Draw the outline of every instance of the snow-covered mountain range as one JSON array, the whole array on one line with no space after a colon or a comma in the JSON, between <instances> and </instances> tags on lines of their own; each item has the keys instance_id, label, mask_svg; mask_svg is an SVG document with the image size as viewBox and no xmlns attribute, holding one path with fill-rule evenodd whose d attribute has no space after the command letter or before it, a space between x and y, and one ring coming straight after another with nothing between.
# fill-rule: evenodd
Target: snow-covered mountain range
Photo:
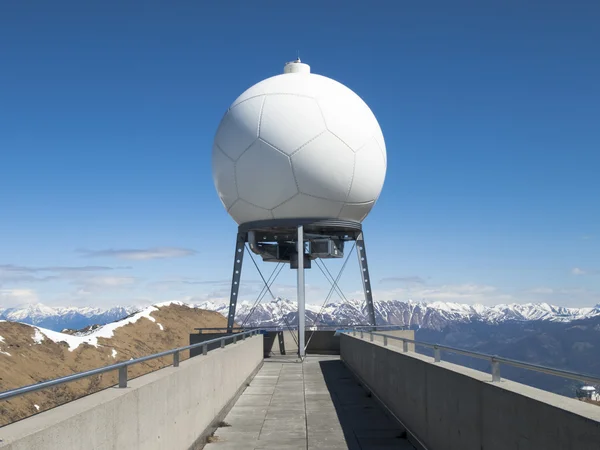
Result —
<instances>
[{"instance_id":1,"label":"snow-covered mountain range","mask_svg":"<svg viewBox=\"0 0 600 450\"><path fill-rule=\"evenodd\" d=\"M524 321L541 320L565 322L600 315L600 306L584 308L569 308L542 303L536 304L502 304L489 307L488 306L438 302L433 303L391 300L375 302L376 318L378 325L400 325L415 328L426 328L440 330L451 323L466 323L476 321L488 323L499 323L509 321ZM306 305L306 325L368 324L365 301L351 300L343 303L331 303L324 306ZM254 325L285 325L284 316L290 324L296 321L296 303L286 299L277 299L276 301L260 303L250 315L253 305L245 302L237 306L236 322ZM196 306L205 309L214 310L226 315L228 308L228 304L216 304L207 302Z\"/></svg>"},{"instance_id":2,"label":"snow-covered mountain range","mask_svg":"<svg viewBox=\"0 0 600 450\"><path fill-rule=\"evenodd\" d=\"M93 324L99 324L101 325L113 322L123 318L141 309L140 308L131 306L120 306L107 309L87 307L51 307L38 303L12 308L0 309L0 320L4 320L35 325L55 331L60 331L64 329L80 329Z\"/></svg>"},{"instance_id":3,"label":"snow-covered mountain range","mask_svg":"<svg viewBox=\"0 0 600 450\"><path fill-rule=\"evenodd\" d=\"M375 302L377 324L398 325L439 330L452 323L466 323L478 321L488 323L500 323L508 321L527 321L538 320L566 322L600 315L600 306L584 308L569 308L542 303L534 304L503 304L490 306L437 302L433 303L391 300ZM0 309L0 320L5 320L26 323L57 331L65 329L80 329L90 325L110 323L139 311L141 307L121 306L107 309L84 307L51 307L39 304L16 308ZM264 301L256 306L249 302L241 302L237 307L236 318L237 324L256 325L273 325L284 326L286 322L293 324L297 321L297 306L295 302L284 299L274 301ZM329 303L322 308L321 305L306 305L307 325L347 325L368 324L365 301L351 300L343 303ZM188 306L216 311L226 316L228 309L228 303L205 302L198 304L185 304Z\"/></svg>"}]
</instances>

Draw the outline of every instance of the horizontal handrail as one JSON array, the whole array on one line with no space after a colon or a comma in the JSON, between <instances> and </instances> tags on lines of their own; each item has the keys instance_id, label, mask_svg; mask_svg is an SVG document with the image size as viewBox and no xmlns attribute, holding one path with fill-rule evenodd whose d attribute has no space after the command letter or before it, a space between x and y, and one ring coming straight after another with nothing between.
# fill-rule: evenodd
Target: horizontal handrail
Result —
<instances>
[{"instance_id":1,"label":"horizontal handrail","mask_svg":"<svg viewBox=\"0 0 600 450\"><path fill-rule=\"evenodd\" d=\"M63 377L34 384L10 390L4 392L0 392L0 400L6 400L18 396L44 389L86 378L95 375L101 374L115 370L119 370L119 388L127 387L127 368L132 365L167 356L173 355L173 366L178 368L180 352L201 347L203 348L203 355L207 354L209 345L217 343L221 343L221 348L225 346L225 341L230 339L235 343L238 338L244 339L248 336L252 336L258 333L258 330L252 330L241 333L230 334L221 337L182 347L177 348L111 365L77 373Z\"/></svg>"},{"instance_id":2,"label":"horizontal handrail","mask_svg":"<svg viewBox=\"0 0 600 450\"><path fill-rule=\"evenodd\" d=\"M378 326L370 325L306 325L306 331L321 330L328 330L335 331L340 330L341 327L346 330L375 328L378 329L393 329L404 330L409 327L402 325L376 325ZM254 330L256 329L268 331L278 331L297 330L299 326L295 325L288 326L275 325L271 326L255 326L233 327L232 330ZM223 327L197 327L193 329L200 332L205 331L210 331L227 330L227 326Z\"/></svg>"},{"instance_id":3,"label":"horizontal handrail","mask_svg":"<svg viewBox=\"0 0 600 450\"><path fill-rule=\"evenodd\" d=\"M553 368L503 357L465 350L443 345L430 343L411 339L374 332L364 332L360 331L360 339L364 338L364 335L368 333L370 340L373 341L373 336L378 336L383 337L383 345L387 347L389 339L401 341L403 344L403 352L408 352L408 343L430 348L434 350L434 362L441 362L441 351L459 354L471 357L490 361L492 368L492 381L496 382L501 380L500 373L500 364L503 364L537 372L588 383L593 384L600 385L600 377L570 371L566 370ZM352 331L353 336L356 336L357 331Z\"/></svg>"}]
</instances>

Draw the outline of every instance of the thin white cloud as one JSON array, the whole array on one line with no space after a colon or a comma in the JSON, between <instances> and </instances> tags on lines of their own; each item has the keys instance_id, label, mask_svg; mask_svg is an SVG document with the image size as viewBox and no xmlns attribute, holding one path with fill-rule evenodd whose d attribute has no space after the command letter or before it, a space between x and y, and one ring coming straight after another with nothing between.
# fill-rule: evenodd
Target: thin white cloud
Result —
<instances>
[{"instance_id":1,"label":"thin white cloud","mask_svg":"<svg viewBox=\"0 0 600 450\"><path fill-rule=\"evenodd\" d=\"M405 301L412 300L416 301L435 302L434 301L474 304L494 305L500 303L519 302L514 296L503 292L494 286L469 283L464 284L449 284L436 286L430 285L408 284L404 286L388 289L384 289L380 287L374 287L373 294L375 300L396 300ZM350 294L355 298L361 298L365 295L361 291L357 291Z\"/></svg>"},{"instance_id":2,"label":"thin white cloud","mask_svg":"<svg viewBox=\"0 0 600 450\"><path fill-rule=\"evenodd\" d=\"M93 266L89 265L83 266L23 266L11 264L0 264L0 282L12 284L49 282L50 281L76 279L90 273L112 271L118 269L129 269L132 267L123 267Z\"/></svg>"},{"instance_id":3,"label":"thin white cloud","mask_svg":"<svg viewBox=\"0 0 600 450\"><path fill-rule=\"evenodd\" d=\"M89 286L106 287L120 287L134 284L136 281L136 277L120 276L96 276L94 277L89 277L81 280L81 284Z\"/></svg>"},{"instance_id":4,"label":"thin white cloud","mask_svg":"<svg viewBox=\"0 0 600 450\"><path fill-rule=\"evenodd\" d=\"M3 305L17 304L34 303L38 302L38 296L35 290L31 289L22 289L0 289L0 304Z\"/></svg>"},{"instance_id":5,"label":"thin white cloud","mask_svg":"<svg viewBox=\"0 0 600 450\"><path fill-rule=\"evenodd\" d=\"M170 247L154 247L156 248L140 249L111 249L94 251L88 250L78 250L87 257L109 257L127 260L136 260L138 261L159 259L176 258L190 256L197 254L196 250L186 248Z\"/></svg>"},{"instance_id":6,"label":"thin white cloud","mask_svg":"<svg viewBox=\"0 0 600 450\"><path fill-rule=\"evenodd\" d=\"M525 293L541 295L547 295L554 294L555 290L551 288L547 287L538 287L530 289L529 289L525 291Z\"/></svg>"},{"instance_id":7,"label":"thin white cloud","mask_svg":"<svg viewBox=\"0 0 600 450\"><path fill-rule=\"evenodd\" d=\"M578 267L574 267L571 271L571 274L577 276L593 275L597 275L600 274L600 270L594 269L583 269Z\"/></svg>"},{"instance_id":8,"label":"thin white cloud","mask_svg":"<svg viewBox=\"0 0 600 450\"><path fill-rule=\"evenodd\" d=\"M88 265L84 266L42 266L38 267L34 266L22 266L10 264L0 264L0 273L4 272L7 273L28 273L51 272L57 272L61 273L66 272L84 272L107 271L114 270L118 268L105 266L92 266ZM117 267L120 269L128 269L131 267Z\"/></svg>"},{"instance_id":9,"label":"thin white cloud","mask_svg":"<svg viewBox=\"0 0 600 450\"><path fill-rule=\"evenodd\" d=\"M427 282L422 278L418 276L398 276L396 277L386 277L381 279L379 283L405 283L424 284Z\"/></svg>"}]
</instances>

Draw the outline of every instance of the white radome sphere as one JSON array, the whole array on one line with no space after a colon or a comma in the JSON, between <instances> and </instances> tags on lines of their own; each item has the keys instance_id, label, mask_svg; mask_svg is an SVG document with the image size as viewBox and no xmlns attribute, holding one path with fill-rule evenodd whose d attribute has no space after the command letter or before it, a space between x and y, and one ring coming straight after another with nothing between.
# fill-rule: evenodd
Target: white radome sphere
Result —
<instances>
[{"instance_id":1,"label":"white radome sphere","mask_svg":"<svg viewBox=\"0 0 600 450\"><path fill-rule=\"evenodd\" d=\"M339 82L310 72L309 66L296 61L286 65L285 73L269 78L254 85L235 100L222 119L215 136L212 154L212 167L214 182L220 198L228 212L238 224L261 220L290 218L303 219L339 219L360 222L367 216L380 194L384 181L387 165L385 144L381 129L371 110L359 96Z\"/></svg>"}]
</instances>

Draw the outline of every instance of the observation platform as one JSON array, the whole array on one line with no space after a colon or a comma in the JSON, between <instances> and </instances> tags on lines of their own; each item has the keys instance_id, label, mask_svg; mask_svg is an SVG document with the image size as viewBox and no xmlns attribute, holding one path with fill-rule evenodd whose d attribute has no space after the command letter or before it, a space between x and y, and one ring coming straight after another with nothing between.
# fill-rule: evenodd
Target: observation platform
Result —
<instances>
[{"instance_id":1,"label":"observation platform","mask_svg":"<svg viewBox=\"0 0 600 450\"><path fill-rule=\"evenodd\" d=\"M600 446L600 407L530 387L502 378L502 366L512 366L599 385L600 378L414 340L412 331L369 332L344 329L333 336L329 331L314 339L319 348L326 348L324 336L335 338L339 355L308 355L302 364L294 356L275 354L265 333L254 330L226 335L188 346L0 393L3 408L11 408L11 399L101 374L118 372L119 384L0 428L0 450L83 450L106 449L159 450L297 449L504 450L598 450ZM490 372L481 372L444 361L445 353L456 353L489 361ZM156 358L172 358L169 366L133 379L128 377L128 367ZM433 356L418 353L416 347L433 349ZM198 356L186 357L198 349Z\"/></svg>"},{"instance_id":2,"label":"observation platform","mask_svg":"<svg viewBox=\"0 0 600 450\"><path fill-rule=\"evenodd\" d=\"M332 449L373 450L395 449L415 450L406 438L406 434L396 420L369 394L337 356L326 356L308 355L302 364L294 357L281 356L265 360L264 365L237 401L205 448L209 450L260 449L303 450Z\"/></svg>"}]
</instances>

